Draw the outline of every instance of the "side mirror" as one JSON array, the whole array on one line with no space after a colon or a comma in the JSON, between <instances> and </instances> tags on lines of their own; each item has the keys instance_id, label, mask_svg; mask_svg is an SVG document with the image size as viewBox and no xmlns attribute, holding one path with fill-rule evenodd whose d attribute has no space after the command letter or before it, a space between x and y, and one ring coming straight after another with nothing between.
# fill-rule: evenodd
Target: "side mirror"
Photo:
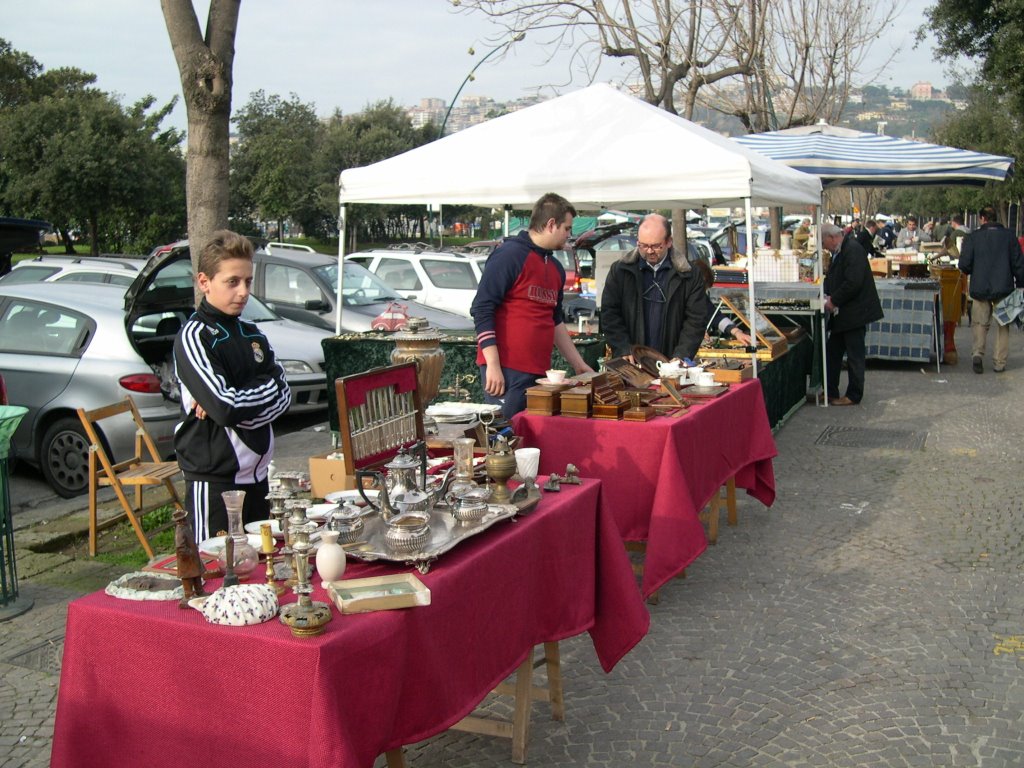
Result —
<instances>
[{"instance_id":1,"label":"side mirror","mask_svg":"<svg viewBox=\"0 0 1024 768\"><path fill-rule=\"evenodd\" d=\"M304 302L304 309L317 312L330 310L329 305L321 299L312 299Z\"/></svg>"}]
</instances>

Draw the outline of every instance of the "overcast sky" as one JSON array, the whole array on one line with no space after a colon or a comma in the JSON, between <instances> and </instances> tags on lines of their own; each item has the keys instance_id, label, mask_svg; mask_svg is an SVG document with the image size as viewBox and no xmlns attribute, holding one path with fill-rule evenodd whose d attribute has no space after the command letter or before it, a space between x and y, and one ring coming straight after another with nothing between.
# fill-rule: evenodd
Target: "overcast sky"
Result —
<instances>
[{"instance_id":1,"label":"overcast sky","mask_svg":"<svg viewBox=\"0 0 1024 768\"><path fill-rule=\"evenodd\" d=\"M451 13L447 0L244 0L236 42L234 108L239 108L256 89L286 97L293 93L325 115L338 108L347 113L359 111L369 103L388 98L403 106L415 106L422 97L437 97L449 102L474 64L493 46L486 41L499 31L483 17ZM150 93L162 104L181 92L178 76L158 0L0 0L1 36L46 67L75 66L98 75L98 88L121 95L126 104ZM461 95L486 95L501 101L535 93L539 87L565 83L571 77L567 55L547 64L538 35L529 36L514 45L504 60L493 56L478 71ZM899 51L897 62L875 84L907 89L920 79L940 86L947 83L941 65L932 61L931 44L913 49L915 31L932 0L910 0L898 23L880 32L877 56L880 62L892 51ZM600 79L614 80L620 69L614 64L603 67ZM184 107L178 105L171 119L176 126L185 127ZM209 0L194 2L203 25ZM578 75L572 88L586 84ZM471 45L478 51L473 58L466 51Z\"/></svg>"}]
</instances>

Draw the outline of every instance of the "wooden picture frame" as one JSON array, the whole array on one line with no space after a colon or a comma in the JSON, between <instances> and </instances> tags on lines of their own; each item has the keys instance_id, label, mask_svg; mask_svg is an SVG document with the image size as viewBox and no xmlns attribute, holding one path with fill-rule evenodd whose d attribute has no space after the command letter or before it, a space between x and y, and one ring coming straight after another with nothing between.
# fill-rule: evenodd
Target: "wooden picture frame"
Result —
<instances>
[{"instance_id":1,"label":"wooden picture frame","mask_svg":"<svg viewBox=\"0 0 1024 768\"><path fill-rule=\"evenodd\" d=\"M720 298L722 302L756 337L759 346L765 347L769 352L772 359L784 353L788 348L788 342L786 337L756 306L751 309L747 293L741 290L721 292Z\"/></svg>"}]
</instances>

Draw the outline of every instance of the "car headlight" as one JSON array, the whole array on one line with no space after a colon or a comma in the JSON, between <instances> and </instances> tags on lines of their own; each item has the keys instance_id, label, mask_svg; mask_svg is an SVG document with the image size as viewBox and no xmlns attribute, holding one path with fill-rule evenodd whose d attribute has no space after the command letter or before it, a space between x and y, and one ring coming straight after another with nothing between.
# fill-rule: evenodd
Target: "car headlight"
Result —
<instances>
[{"instance_id":1,"label":"car headlight","mask_svg":"<svg viewBox=\"0 0 1024 768\"><path fill-rule=\"evenodd\" d=\"M286 374L308 374L315 373L315 371L310 365L303 361L299 360L292 360L284 359L278 361L282 366Z\"/></svg>"}]
</instances>

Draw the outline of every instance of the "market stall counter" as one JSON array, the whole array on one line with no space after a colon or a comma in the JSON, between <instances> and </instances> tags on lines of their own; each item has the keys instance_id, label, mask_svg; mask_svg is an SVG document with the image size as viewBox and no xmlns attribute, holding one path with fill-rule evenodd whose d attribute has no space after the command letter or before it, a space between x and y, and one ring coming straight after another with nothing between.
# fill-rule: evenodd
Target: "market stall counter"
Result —
<instances>
[{"instance_id":1,"label":"market stall counter","mask_svg":"<svg viewBox=\"0 0 1024 768\"><path fill-rule=\"evenodd\" d=\"M332 430L338 430L337 406L333 383L336 379L352 374L364 372L376 367L391 365L391 354L395 347L394 337L389 333L371 332L348 334L324 338L321 343L324 351L328 385L328 404ZM476 356L477 349L475 336L468 334L446 333L439 344L446 356L440 379L441 393L438 400L465 400L475 402L483 402L483 392L479 380ZM605 353L604 336L581 334L572 336L575 345L586 362L597 371L599 358ZM565 369L570 368L555 350L552 367Z\"/></svg>"},{"instance_id":2,"label":"market stall counter","mask_svg":"<svg viewBox=\"0 0 1024 768\"><path fill-rule=\"evenodd\" d=\"M642 591L648 597L694 561L708 547L699 512L729 479L769 507L776 497L772 460L777 452L766 415L760 380L750 380L732 387L723 395L691 407L681 417L658 417L646 422L634 422L549 416L521 413L514 418L514 427L526 445L540 448L542 473L563 472L569 462L576 465L582 477L602 478L601 507L616 520L622 540L647 542Z\"/></svg>"},{"instance_id":3,"label":"market stall counter","mask_svg":"<svg viewBox=\"0 0 1024 768\"><path fill-rule=\"evenodd\" d=\"M263 766L369 768L378 755L427 738L455 724L528 657L535 645L589 632L602 667L609 671L647 632L649 620L613 519L599 503L600 482L589 481L545 496L532 513L498 525L443 556L421 579L432 593L429 606L340 616L335 609L323 635L296 639L277 618L248 628L208 624L199 611L177 608L177 601L135 602L96 593L70 603L52 753L53 766ZM369 577L409 571L398 566L350 562L345 578ZM315 600L326 599L316 579Z\"/></svg>"}]
</instances>

